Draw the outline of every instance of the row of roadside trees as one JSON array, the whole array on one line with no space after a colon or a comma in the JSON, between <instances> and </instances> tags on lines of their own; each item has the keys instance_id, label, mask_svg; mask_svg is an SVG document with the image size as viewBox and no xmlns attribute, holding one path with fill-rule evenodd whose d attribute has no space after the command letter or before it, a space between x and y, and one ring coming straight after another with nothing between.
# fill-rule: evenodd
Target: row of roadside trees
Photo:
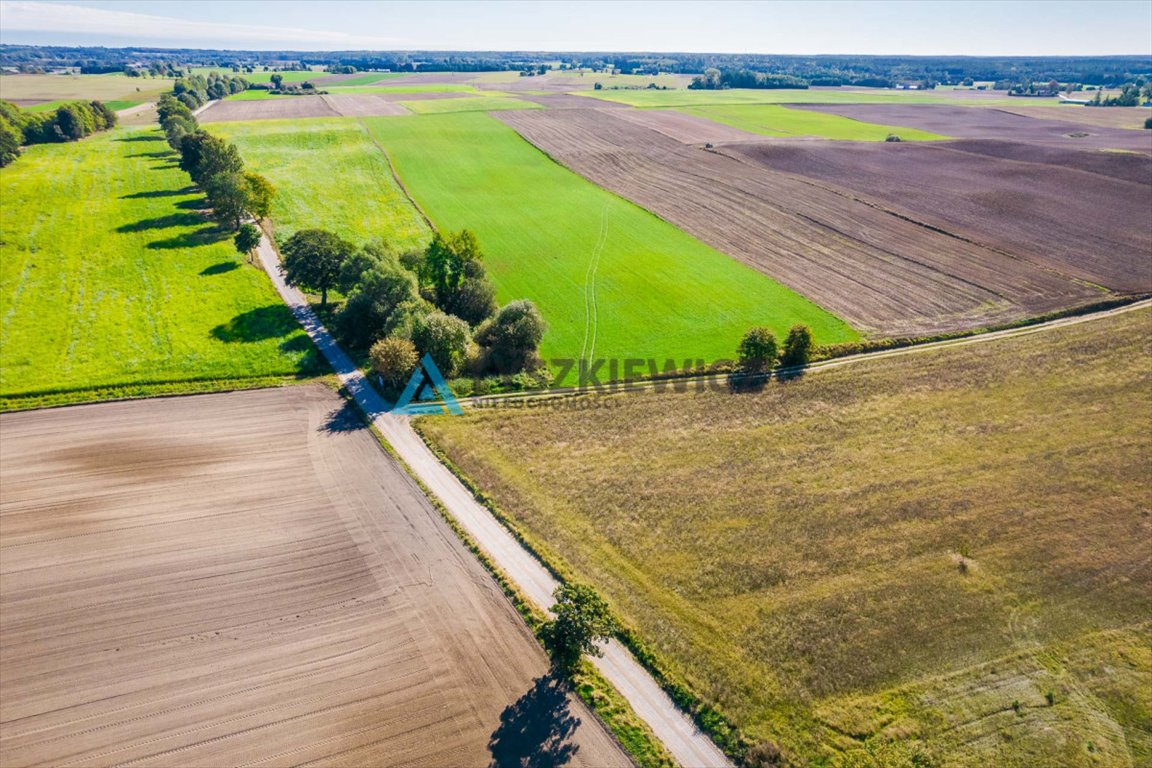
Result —
<instances>
[{"instance_id":1,"label":"row of roadside trees","mask_svg":"<svg viewBox=\"0 0 1152 768\"><path fill-rule=\"evenodd\" d=\"M169 145L180 154L180 166L204 193L212 210L214 218L228 230L235 231L240 229L248 217L262 219L269 215L275 191L270 182L262 176L245 170L243 161L236 146L203 130L187 105L176 97L165 93L158 102L159 119Z\"/></svg>"}]
</instances>

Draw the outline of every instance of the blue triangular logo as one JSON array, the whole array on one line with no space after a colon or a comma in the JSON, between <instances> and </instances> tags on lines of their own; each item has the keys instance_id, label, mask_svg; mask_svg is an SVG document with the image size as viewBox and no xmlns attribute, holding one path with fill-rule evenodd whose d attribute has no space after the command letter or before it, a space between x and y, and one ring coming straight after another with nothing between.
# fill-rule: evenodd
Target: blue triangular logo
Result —
<instances>
[{"instance_id":1,"label":"blue triangular logo","mask_svg":"<svg viewBox=\"0 0 1152 768\"><path fill-rule=\"evenodd\" d=\"M430 355L426 353L390 412L396 414L412 415L427 414L447 414L461 415L463 411Z\"/></svg>"}]
</instances>

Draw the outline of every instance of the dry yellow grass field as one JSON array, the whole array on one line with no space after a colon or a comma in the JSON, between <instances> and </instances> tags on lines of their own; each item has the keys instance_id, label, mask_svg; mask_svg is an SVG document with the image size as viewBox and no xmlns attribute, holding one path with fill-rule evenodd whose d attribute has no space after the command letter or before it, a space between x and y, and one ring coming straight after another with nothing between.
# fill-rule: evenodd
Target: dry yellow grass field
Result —
<instances>
[{"instance_id":1,"label":"dry yellow grass field","mask_svg":"<svg viewBox=\"0 0 1152 768\"><path fill-rule=\"evenodd\" d=\"M569 757L572 766L630 765L588 710L550 684L544 654L507 599L410 480L334 393L317 384L282 389L86 406L0 416L3 443L0 482L0 765L106 765L193 766L254 765L519 765L521 760Z\"/></svg>"},{"instance_id":2,"label":"dry yellow grass field","mask_svg":"<svg viewBox=\"0 0 1152 768\"><path fill-rule=\"evenodd\" d=\"M945 766L1131 766L1152 764L1152 650L1152 500L1148 491L1152 450L1152 314L1145 310L1037 334L842 367L746 393L639 393L604 397L578 407L423 418L419 426L537 545L575 576L596 585L682 681L731 717L753 740L775 741L797 765L912 765L916 755ZM872 750L882 761L860 763Z\"/></svg>"}]
</instances>

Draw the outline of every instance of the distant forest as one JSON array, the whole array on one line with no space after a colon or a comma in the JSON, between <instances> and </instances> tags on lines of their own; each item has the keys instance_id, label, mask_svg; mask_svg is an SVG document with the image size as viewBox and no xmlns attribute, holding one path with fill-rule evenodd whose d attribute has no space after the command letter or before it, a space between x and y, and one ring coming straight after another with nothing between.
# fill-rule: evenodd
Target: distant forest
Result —
<instances>
[{"instance_id":1,"label":"distant forest","mask_svg":"<svg viewBox=\"0 0 1152 768\"><path fill-rule=\"evenodd\" d=\"M416 71L489 71L516 70L527 73L583 67L632 74L684 73L698 75L710 69L758 73L812 86L856 85L889 86L903 81L957 84L973 81L1024 83L1052 81L1109 86L1152 79L1152 56L1025 57L895 56L831 55L816 56L672 53L668 54L575 52L425 52L351 51L329 52L204 50L200 49L120 48L1 45L0 66L25 71L48 71L64 67L79 68L82 73L104 73L132 70L145 72L190 66L222 66L242 71L254 68L290 69L322 66L337 71L365 70Z\"/></svg>"}]
</instances>

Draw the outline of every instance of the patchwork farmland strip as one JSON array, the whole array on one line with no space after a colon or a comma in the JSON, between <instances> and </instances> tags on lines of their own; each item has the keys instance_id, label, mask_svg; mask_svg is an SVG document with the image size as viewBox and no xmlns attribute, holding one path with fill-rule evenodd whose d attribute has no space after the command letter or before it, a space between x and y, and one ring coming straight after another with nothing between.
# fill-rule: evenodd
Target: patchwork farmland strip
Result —
<instances>
[{"instance_id":1,"label":"patchwork farmland strip","mask_svg":"<svg viewBox=\"0 0 1152 768\"><path fill-rule=\"evenodd\" d=\"M644 207L722 251L766 273L866 331L886 335L914 335L980 327L1092 301L1102 294L1094 287L989 248L905 220L794 176L685 146L667 136L617 118L614 112L595 110L550 110L541 112L507 113L497 116L551 157L596 183Z\"/></svg>"}]
</instances>

